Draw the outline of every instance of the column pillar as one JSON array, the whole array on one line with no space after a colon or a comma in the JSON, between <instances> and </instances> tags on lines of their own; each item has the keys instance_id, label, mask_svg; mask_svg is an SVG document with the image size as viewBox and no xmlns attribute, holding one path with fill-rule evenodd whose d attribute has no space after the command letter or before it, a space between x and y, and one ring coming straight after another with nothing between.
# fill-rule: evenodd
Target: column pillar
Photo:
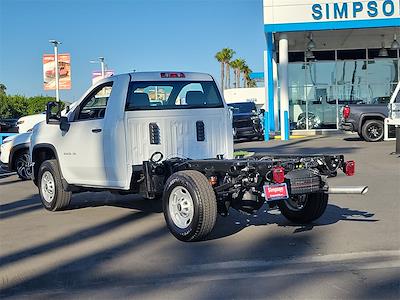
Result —
<instances>
[{"instance_id":1,"label":"column pillar","mask_svg":"<svg viewBox=\"0 0 400 300\"><path fill-rule=\"evenodd\" d=\"M265 95L266 102L265 105L265 110L266 112L264 116L264 133L265 141L269 141L269 133L275 131L274 112L274 93L273 70L273 38L271 32L265 33L266 39L266 50L264 53L264 73Z\"/></svg>"},{"instance_id":2,"label":"column pillar","mask_svg":"<svg viewBox=\"0 0 400 300\"><path fill-rule=\"evenodd\" d=\"M280 34L279 41L279 71L280 93L280 120L281 136L281 140L289 140L290 133L289 116L289 104L288 81L288 55L289 51L288 46L288 38L286 34Z\"/></svg>"}]
</instances>

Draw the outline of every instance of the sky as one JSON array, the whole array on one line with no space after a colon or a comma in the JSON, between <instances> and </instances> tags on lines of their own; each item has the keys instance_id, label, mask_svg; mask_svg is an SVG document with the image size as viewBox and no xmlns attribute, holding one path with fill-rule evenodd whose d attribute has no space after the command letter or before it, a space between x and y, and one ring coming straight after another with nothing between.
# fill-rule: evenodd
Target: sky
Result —
<instances>
[{"instance_id":1,"label":"sky","mask_svg":"<svg viewBox=\"0 0 400 300\"><path fill-rule=\"evenodd\" d=\"M75 101L91 86L91 72L100 69L99 64L91 64L90 61L101 56L105 57L108 68L114 70L116 74L138 71L157 71L161 70L209 72L219 81L220 66L214 57L215 53L224 47L230 47L236 51L236 57L245 59L252 71L263 71L263 51L265 47L262 14L262 0L98 0L30 0L0 0L0 83L6 84L8 94L19 94L27 96L42 95L54 95L54 91L43 91L42 54L54 52L48 39L56 39L62 42L58 52L71 54L72 89L59 92L61 100Z\"/></svg>"}]
</instances>

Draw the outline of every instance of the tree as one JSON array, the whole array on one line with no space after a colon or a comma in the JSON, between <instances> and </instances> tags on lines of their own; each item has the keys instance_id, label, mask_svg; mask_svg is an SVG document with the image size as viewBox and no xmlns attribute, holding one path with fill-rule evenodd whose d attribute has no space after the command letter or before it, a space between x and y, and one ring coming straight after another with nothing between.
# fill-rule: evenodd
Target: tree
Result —
<instances>
[{"instance_id":1,"label":"tree","mask_svg":"<svg viewBox=\"0 0 400 300\"><path fill-rule=\"evenodd\" d=\"M35 114L45 111L47 102L51 101L55 101L54 97L41 96L37 96L28 98L24 96L18 95L8 95L0 93L0 118L19 118L23 116Z\"/></svg>"},{"instance_id":2,"label":"tree","mask_svg":"<svg viewBox=\"0 0 400 300\"><path fill-rule=\"evenodd\" d=\"M216 58L219 63L220 61L220 75L221 83L220 81L221 86L221 90L225 89L224 88L224 73L225 69L224 62L224 57L222 51L220 51L215 54L215 58Z\"/></svg>"},{"instance_id":3,"label":"tree","mask_svg":"<svg viewBox=\"0 0 400 300\"><path fill-rule=\"evenodd\" d=\"M249 87L249 83L251 80L250 75L252 72L252 71L248 66L246 63L242 65L242 69L241 70L243 73L244 82L244 86L245 88Z\"/></svg>"},{"instance_id":4,"label":"tree","mask_svg":"<svg viewBox=\"0 0 400 300\"><path fill-rule=\"evenodd\" d=\"M257 87L256 81L254 79L250 79L247 83L247 84L249 88L253 88Z\"/></svg>"},{"instance_id":5,"label":"tree","mask_svg":"<svg viewBox=\"0 0 400 300\"><path fill-rule=\"evenodd\" d=\"M7 87L2 83L0 83L0 95L5 95L6 93Z\"/></svg>"},{"instance_id":6,"label":"tree","mask_svg":"<svg viewBox=\"0 0 400 300\"><path fill-rule=\"evenodd\" d=\"M235 51L229 48L223 48L222 50L216 53L215 57L217 61L221 63L221 88L223 89L227 89L225 88L230 87L230 69L229 64L232 58L235 53Z\"/></svg>"},{"instance_id":7,"label":"tree","mask_svg":"<svg viewBox=\"0 0 400 300\"><path fill-rule=\"evenodd\" d=\"M232 58L235 53L235 51L229 48L226 48L222 49L224 60L226 70L225 71L226 80L225 81L225 88L230 88L231 84L230 83L230 63Z\"/></svg>"},{"instance_id":8,"label":"tree","mask_svg":"<svg viewBox=\"0 0 400 300\"><path fill-rule=\"evenodd\" d=\"M242 69L245 64L245 60L243 59L234 59L230 64L230 65L234 70L235 82L235 86L236 88L240 88L240 77L242 70Z\"/></svg>"}]
</instances>

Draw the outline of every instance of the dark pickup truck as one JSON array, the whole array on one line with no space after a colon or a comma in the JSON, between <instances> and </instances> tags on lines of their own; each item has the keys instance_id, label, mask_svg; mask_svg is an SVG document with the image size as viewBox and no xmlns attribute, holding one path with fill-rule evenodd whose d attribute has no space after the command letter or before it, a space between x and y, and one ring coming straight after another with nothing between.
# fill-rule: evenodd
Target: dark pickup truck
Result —
<instances>
[{"instance_id":1,"label":"dark pickup truck","mask_svg":"<svg viewBox=\"0 0 400 300\"><path fill-rule=\"evenodd\" d=\"M262 119L263 111L257 108L254 102L239 102L237 103L232 103L228 104L233 112L233 131L234 139L236 140L244 138L250 140L256 138L262 141L264 137L263 124Z\"/></svg>"},{"instance_id":2,"label":"dark pickup truck","mask_svg":"<svg viewBox=\"0 0 400 300\"><path fill-rule=\"evenodd\" d=\"M372 104L359 104L347 105L343 107L343 116L340 128L343 130L348 131L357 132L360 137L361 138L369 142L375 142L383 140L384 136L384 120L388 115L388 104L390 97L377 98Z\"/></svg>"}]
</instances>

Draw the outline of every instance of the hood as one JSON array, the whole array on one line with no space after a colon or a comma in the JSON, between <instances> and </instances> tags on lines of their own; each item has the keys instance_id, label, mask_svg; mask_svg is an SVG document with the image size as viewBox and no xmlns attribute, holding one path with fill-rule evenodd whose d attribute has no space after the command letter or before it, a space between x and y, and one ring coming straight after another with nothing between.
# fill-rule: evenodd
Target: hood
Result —
<instances>
[{"instance_id":1,"label":"hood","mask_svg":"<svg viewBox=\"0 0 400 300\"><path fill-rule=\"evenodd\" d=\"M235 120L246 119L250 119L251 117L255 117L258 115L252 112L247 112L249 113L239 113L233 114L233 119Z\"/></svg>"}]
</instances>

